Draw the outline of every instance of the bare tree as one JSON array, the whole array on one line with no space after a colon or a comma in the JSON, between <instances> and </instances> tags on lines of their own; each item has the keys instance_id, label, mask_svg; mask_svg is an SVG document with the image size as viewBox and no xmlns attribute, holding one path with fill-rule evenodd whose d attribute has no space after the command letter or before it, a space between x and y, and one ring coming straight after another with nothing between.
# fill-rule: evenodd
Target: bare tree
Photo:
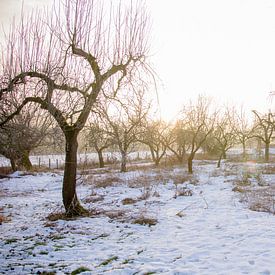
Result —
<instances>
[{"instance_id":1,"label":"bare tree","mask_svg":"<svg viewBox=\"0 0 275 275\"><path fill-rule=\"evenodd\" d=\"M236 143L236 133L234 128L235 124L235 122L234 111L227 108L224 113L220 113L216 121L215 129L214 129L213 133L213 137L216 141L216 146L219 153L219 157L218 161L217 166L219 169L221 163L221 159L226 159L226 154L229 149L233 147Z\"/></svg>"},{"instance_id":2,"label":"bare tree","mask_svg":"<svg viewBox=\"0 0 275 275\"><path fill-rule=\"evenodd\" d=\"M253 128L250 124L247 118L243 109L241 109L240 112L236 112L236 116L235 131L238 142L242 145L242 149L243 151L242 153L243 159L246 159L246 144L249 139L253 136Z\"/></svg>"},{"instance_id":3,"label":"bare tree","mask_svg":"<svg viewBox=\"0 0 275 275\"><path fill-rule=\"evenodd\" d=\"M44 139L48 135L48 131L50 127L50 122L49 117L45 116L44 112L40 110L35 106L30 104L22 110L20 114L4 125L0 130L0 153L10 160L13 172L19 169L24 169L28 170L32 169L32 164L29 157L31 151L32 151L43 143Z\"/></svg>"},{"instance_id":4,"label":"bare tree","mask_svg":"<svg viewBox=\"0 0 275 275\"><path fill-rule=\"evenodd\" d=\"M266 114L260 115L256 110L252 110L255 115L255 120L256 118L255 124L253 128L253 137L255 137L264 142L265 146L265 162L269 162L269 151L271 140L273 136L274 130L275 121L274 119L274 115L270 112Z\"/></svg>"},{"instance_id":5,"label":"bare tree","mask_svg":"<svg viewBox=\"0 0 275 275\"><path fill-rule=\"evenodd\" d=\"M215 118L215 113L211 114L210 109L210 99L202 96L199 96L196 103L194 105L191 101L188 106L184 107L181 114L186 128L185 134L189 136L190 144L190 148L188 158L188 172L193 174L193 160L197 152L201 147L208 137L212 132L214 128Z\"/></svg>"},{"instance_id":6,"label":"bare tree","mask_svg":"<svg viewBox=\"0 0 275 275\"><path fill-rule=\"evenodd\" d=\"M118 148L121 155L121 172L126 172L127 157L129 153L133 149L135 144L138 140L138 137L141 132L141 128L142 122L145 119L150 108L150 104L146 103L144 91L137 90L139 91L133 91L132 95L128 94L127 96L120 96L119 100L108 102L110 103L99 106L102 120L106 124L105 128L110 129L108 133L110 137Z\"/></svg>"},{"instance_id":7,"label":"bare tree","mask_svg":"<svg viewBox=\"0 0 275 275\"><path fill-rule=\"evenodd\" d=\"M149 121L147 120L146 122L142 123L142 130L139 138L138 139L140 142L148 146L150 150L152 158L152 159L157 167L158 166L161 160L166 153L166 151L170 142L170 135L169 131L168 124L163 121L159 120L153 121Z\"/></svg>"},{"instance_id":8,"label":"bare tree","mask_svg":"<svg viewBox=\"0 0 275 275\"><path fill-rule=\"evenodd\" d=\"M99 165L100 168L103 168L105 165L103 155L103 151L115 143L108 133L110 132L110 130L106 128L106 124L102 123L102 122L99 115L95 114L94 114L91 120L92 120L86 128L86 135L85 133L86 144L91 147L95 149L98 155Z\"/></svg>"},{"instance_id":9,"label":"bare tree","mask_svg":"<svg viewBox=\"0 0 275 275\"><path fill-rule=\"evenodd\" d=\"M170 126L170 138L168 143L167 144L168 149L174 154L180 163L183 163L186 157L187 152L190 148L191 142L190 143L190 138L188 134L188 130L184 127L186 126L184 121L182 120L177 120L175 124L172 128Z\"/></svg>"},{"instance_id":10,"label":"bare tree","mask_svg":"<svg viewBox=\"0 0 275 275\"><path fill-rule=\"evenodd\" d=\"M18 93L24 94L24 99L19 106L10 110L10 114L0 124L3 125L19 113L26 104L33 102L49 112L63 131L66 142L66 154L62 192L63 202L66 212L70 216L88 213L80 204L76 192L76 176L78 143L77 138L79 133L83 128L91 110L102 91L108 86L113 85L114 96L120 87L130 82L134 85L134 79L142 76L150 70L145 61L148 53L148 15L139 1L135 6L132 2L127 6L123 5L121 0L117 5L104 6L100 1L78 0L65 0L63 4L53 7L54 13L33 12L27 17L22 16L21 23L13 25L2 52L0 99L11 97Z\"/></svg>"}]
</instances>

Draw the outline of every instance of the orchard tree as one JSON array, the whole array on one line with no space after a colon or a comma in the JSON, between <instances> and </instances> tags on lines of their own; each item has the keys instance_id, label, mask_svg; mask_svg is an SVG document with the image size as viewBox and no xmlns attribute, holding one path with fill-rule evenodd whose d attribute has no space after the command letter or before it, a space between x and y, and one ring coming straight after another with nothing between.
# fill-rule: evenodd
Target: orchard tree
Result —
<instances>
[{"instance_id":1,"label":"orchard tree","mask_svg":"<svg viewBox=\"0 0 275 275\"><path fill-rule=\"evenodd\" d=\"M266 114L262 114L262 115L255 110L253 110L253 112L255 116L255 124L253 128L253 137L255 137L264 142L265 146L265 162L269 162L269 152L271 140L272 140L275 127L275 123L274 116L270 111Z\"/></svg>"},{"instance_id":2,"label":"orchard tree","mask_svg":"<svg viewBox=\"0 0 275 275\"><path fill-rule=\"evenodd\" d=\"M219 115L217 115L216 124L213 133L213 138L216 142L216 148L219 154L219 157L217 165L218 169L220 167L221 161L222 159L226 159L226 154L229 149L233 147L236 143L236 135L234 127L235 126L235 122L234 111L227 108L224 113L219 113Z\"/></svg>"},{"instance_id":3,"label":"orchard tree","mask_svg":"<svg viewBox=\"0 0 275 275\"><path fill-rule=\"evenodd\" d=\"M236 120L234 129L235 129L236 136L238 143L240 143L242 146L242 156L245 161L246 157L246 144L249 139L253 136L253 128L249 122L247 117L243 109L241 108L239 112L236 111Z\"/></svg>"},{"instance_id":4,"label":"orchard tree","mask_svg":"<svg viewBox=\"0 0 275 275\"><path fill-rule=\"evenodd\" d=\"M105 165L103 155L103 151L115 143L108 133L110 130L106 128L106 124L102 123L101 119L100 118L100 114L99 114L94 113L90 121L86 128L85 140L87 145L95 149L98 155L99 165L100 168L103 168Z\"/></svg>"},{"instance_id":5,"label":"orchard tree","mask_svg":"<svg viewBox=\"0 0 275 275\"><path fill-rule=\"evenodd\" d=\"M138 77L143 78L150 70L145 60L148 54L148 16L141 2L132 3L80 0L64 0L56 3L51 12L33 12L29 15L22 17L18 25L13 24L2 51L0 81L0 99L7 101L18 94L24 95L21 103L10 110L5 119L0 122L0 127L18 115L25 105L31 102L35 103L43 109L48 111L56 121L65 136L65 164L62 193L64 207L68 216L87 214L86 210L81 206L76 193L76 179L78 139L79 133L84 127L91 110L102 92L106 93L112 92L114 97L120 87L128 84L135 85L134 80ZM112 90L106 90L110 85L114 86Z\"/></svg>"},{"instance_id":6,"label":"orchard tree","mask_svg":"<svg viewBox=\"0 0 275 275\"><path fill-rule=\"evenodd\" d=\"M37 106L32 106L29 103L28 108L24 108L19 115L15 117L7 123L2 127L0 129L0 153L10 160L11 166L13 171L19 169L32 170L32 164L29 157L31 151L40 146L44 143L45 138L49 133L50 123L49 116L45 116L45 111L37 110Z\"/></svg>"},{"instance_id":7,"label":"orchard tree","mask_svg":"<svg viewBox=\"0 0 275 275\"><path fill-rule=\"evenodd\" d=\"M142 123L145 119L150 108L150 103L146 103L144 91L139 90L137 91L127 92L127 94L121 96L114 101L114 100L108 103L102 104L98 107L103 123L105 123L105 129L109 129L108 134L110 138L113 142L118 148L121 155L121 172L126 172L127 168L127 158L128 154L132 151L135 145L142 130Z\"/></svg>"},{"instance_id":8,"label":"orchard tree","mask_svg":"<svg viewBox=\"0 0 275 275\"><path fill-rule=\"evenodd\" d=\"M121 163L120 172L126 172L127 158L128 154L132 151L136 143L141 132L142 123L145 119L150 108L150 104L146 103L144 91L139 90L137 91L128 91L127 94L123 94L116 100L109 101L109 103L102 104L98 107L100 111L102 121L105 125L105 129L109 129L107 133L112 140L114 145L117 146L121 156Z\"/></svg>"},{"instance_id":9,"label":"orchard tree","mask_svg":"<svg viewBox=\"0 0 275 275\"><path fill-rule=\"evenodd\" d=\"M170 130L170 136L169 143L167 143L167 146L170 151L176 156L177 160L181 163L183 163L186 157L187 152L190 148L191 143L190 141L190 137L188 134L188 130L184 127L186 126L184 121L179 119L176 122Z\"/></svg>"},{"instance_id":10,"label":"orchard tree","mask_svg":"<svg viewBox=\"0 0 275 275\"><path fill-rule=\"evenodd\" d=\"M209 135L213 132L215 122L216 112L211 112L210 105L211 102L209 98L204 97L200 95L195 103L190 102L190 104L184 107L181 113L186 129L185 134L189 137L190 143L190 148L188 158L188 172L193 174L193 160L197 152L201 147L206 140Z\"/></svg>"},{"instance_id":11,"label":"orchard tree","mask_svg":"<svg viewBox=\"0 0 275 275\"><path fill-rule=\"evenodd\" d=\"M143 123L142 124L142 130L138 139L140 142L148 146L150 150L152 159L154 162L156 166L158 166L161 160L166 153L167 147L168 149L168 144L170 144L170 136L168 124L161 120L152 121L148 120Z\"/></svg>"}]
</instances>

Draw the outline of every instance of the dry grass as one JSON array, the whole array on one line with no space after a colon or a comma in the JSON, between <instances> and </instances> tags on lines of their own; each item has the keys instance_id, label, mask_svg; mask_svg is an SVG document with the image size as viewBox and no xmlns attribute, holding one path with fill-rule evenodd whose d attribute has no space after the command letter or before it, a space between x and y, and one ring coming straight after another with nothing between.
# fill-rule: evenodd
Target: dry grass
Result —
<instances>
[{"instance_id":1,"label":"dry grass","mask_svg":"<svg viewBox=\"0 0 275 275\"><path fill-rule=\"evenodd\" d=\"M3 212L2 214L1 211L2 213L4 209L1 207L0 209L0 225L5 222L7 222L11 221L11 218L9 217L4 216Z\"/></svg>"},{"instance_id":2,"label":"dry grass","mask_svg":"<svg viewBox=\"0 0 275 275\"><path fill-rule=\"evenodd\" d=\"M178 196L192 196L193 194L192 190L186 187L181 187L181 188L177 190L176 194L176 198Z\"/></svg>"},{"instance_id":3,"label":"dry grass","mask_svg":"<svg viewBox=\"0 0 275 275\"><path fill-rule=\"evenodd\" d=\"M237 192L242 193L249 192L247 190L238 186L235 186L232 190L233 192Z\"/></svg>"},{"instance_id":4,"label":"dry grass","mask_svg":"<svg viewBox=\"0 0 275 275\"><path fill-rule=\"evenodd\" d=\"M167 156L163 158L158 167L159 168L171 168L179 165L184 166L182 165L186 164L186 160L185 160L182 162L179 161L176 157L172 155L173 156Z\"/></svg>"},{"instance_id":5,"label":"dry grass","mask_svg":"<svg viewBox=\"0 0 275 275\"><path fill-rule=\"evenodd\" d=\"M122 180L117 176L110 174L106 175L106 174L102 177L99 175L90 175L85 178L85 183L88 184L89 184L96 188L105 188L107 187L116 185L122 182Z\"/></svg>"},{"instance_id":6,"label":"dry grass","mask_svg":"<svg viewBox=\"0 0 275 275\"><path fill-rule=\"evenodd\" d=\"M247 172L241 174L234 183L235 185L232 191L240 193L241 199L240 201L247 204L248 208L253 211L266 212L273 214L275 214L275 186L269 186L264 179L261 173L254 174Z\"/></svg>"},{"instance_id":7,"label":"dry grass","mask_svg":"<svg viewBox=\"0 0 275 275\"><path fill-rule=\"evenodd\" d=\"M89 196L88 196L84 199L83 200L84 203L95 203L101 201L105 200L104 199L104 196L102 195L97 195L93 193Z\"/></svg>"},{"instance_id":8,"label":"dry grass","mask_svg":"<svg viewBox=\"0 0 275 275\"><path fill-rule=\"evenodd\" d=\"M133 204L137 202L137 199L129 198L125 198L120 202L124 205L128 205Z\"/></svg>"},{"instance_id":9,"label":"dry grass","mask_svg":"<svg viewBox=\"0 0 275 275\"><path fill-rule=\"evenodd\" d=\"M267 165L264 167L263 166L262 173L265 174L271 174L269 175L274 174L275 174L275 166Z\"/></svg>"},{"instance_id":10,"label":"dry grass","mask_svg":"<svg viewBox=\"0 0 275 275\"><path fill-rule=\"evenodd\" d=\"M271 186L263 188L262 188L246 194L246 198L245 198L249 206L249 209L254 210L252 211L266 212L270 213L275 214L275 188L274 186L270 187Z\"/></svg>"},{"instance_id":11,"label":"dry grass","mask_svg":"<svg viewBox=\"0 0 275 275\"><path fill-rule=\"evenodd\" d=\"M142 215L138 217L134 219L133 219L132 223L135 224L144 225L153 226L157 224L158 220L154 218L143 216L145 215Z\"/></svg>"},{"instance_id":12,"label":"dry grass","mask_svg":"<svg viewBox=\"0 0 275 275\"><path fill-rule=\"evenodd\" d=\"M0 167L0 175L7 175L12 173L13 172L11 168L12 167Z\"/></svg>"}]
</instances>

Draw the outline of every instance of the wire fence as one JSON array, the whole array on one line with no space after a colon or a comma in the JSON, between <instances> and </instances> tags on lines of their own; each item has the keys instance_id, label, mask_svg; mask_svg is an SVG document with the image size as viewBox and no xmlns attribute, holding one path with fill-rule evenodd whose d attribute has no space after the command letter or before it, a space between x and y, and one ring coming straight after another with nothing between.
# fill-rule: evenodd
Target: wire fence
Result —
<instances>
[{"instance_id":1,"label":"wire fence","mask_svg":"<svg viewBox=\"0 0 275 275\"><path fill-rule=\"evenodd\" d=\"M30 156L31 164L40 168L45 167L49 169L56 169L63 168L65 164L65 155L59 154L54 154L50 155L40 155ZM78 156L78 164L98 164L98 153L79 153ZM121 159L120 152L107 152L103 154L103 158L106 163L119 163ZM146 159L150 158L150 153L146 151L141 151L137 152L133 152L128 154L128 159L129 161L133 160ZM11 167L10 160L4 157L0 157L0 167Z\"/></svg>"}]
</instances>

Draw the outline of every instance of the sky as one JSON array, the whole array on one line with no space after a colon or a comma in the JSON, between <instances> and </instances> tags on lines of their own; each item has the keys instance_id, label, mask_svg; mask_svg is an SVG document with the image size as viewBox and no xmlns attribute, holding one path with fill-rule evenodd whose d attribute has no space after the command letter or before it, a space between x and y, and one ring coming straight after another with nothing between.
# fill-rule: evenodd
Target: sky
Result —
<instances>
[{"instance_id":1,"label":"sky","mask_svg":"<svg viewBox=\"0 0 275 275\"><path fill-rule=\"evenodd\" d=\"M160 81L158 92L162 115L166 118L173 118L184 104L188 103L190 99L194 99L200 94L213 97L218 104L231 104L237 106L243 105L248 112L255 109L263 113L275 106L268 95L270 91L275 91L275 1L271 0L171 0L145 0L151 15L152 27L151 60ZM8 25L13 14L19 14L23 0L0 0L0 20L4 27ZM27 10L38 5L47 4L52 1L42 0L24 0L25 9Z\"/></svg>"}]
</instances>

